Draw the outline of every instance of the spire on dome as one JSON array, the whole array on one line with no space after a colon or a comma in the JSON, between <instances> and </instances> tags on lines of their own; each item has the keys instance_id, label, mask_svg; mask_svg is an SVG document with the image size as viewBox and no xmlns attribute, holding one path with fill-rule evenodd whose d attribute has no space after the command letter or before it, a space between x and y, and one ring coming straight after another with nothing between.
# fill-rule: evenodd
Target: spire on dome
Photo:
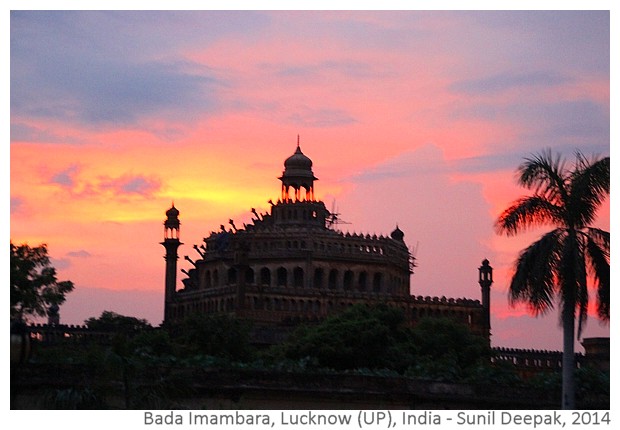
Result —
<instances>
[{"instance_id":1,"label":"spire on dome","mask_svg":"<svg viewBox=\"0 0 620 430\"><path fill-rule=\"evenodd\" d=\"M404 233L399 227L397 223L395 229L390 235L392 239L399 241L404 242Z\"/></svg>"}]
</instances>

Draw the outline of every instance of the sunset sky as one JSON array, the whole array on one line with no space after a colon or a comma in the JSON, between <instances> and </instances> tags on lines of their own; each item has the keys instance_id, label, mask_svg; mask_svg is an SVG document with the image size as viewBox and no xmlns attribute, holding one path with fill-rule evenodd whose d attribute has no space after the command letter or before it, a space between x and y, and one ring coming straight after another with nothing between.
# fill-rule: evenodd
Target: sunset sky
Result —
<instances>
[{"instance_id":1,"label":"sunset sky","mask_svg":"<svg viewBox=\"0 0 620 430\"><path fill-rule=\"evenodd\" d=\"M156 326L163 318L164 266L163 219L173 200L181 215L180 268L190 269L183 256L198 257L192 247L231 218L240 226L251 219L250 208L268 211L268 200L279 197L283 161L294 152L298 134L302 151L314 161L316 196L342 215L342 231L387 235L398 224L419 265L411 279L412 295L480 298L477 267L487 257L496 271L492 294L492 345L542 349L562 349L558 313L535 319L524 306L510 307L506 295L512 264L520 250L536 239L544 229L509 238L497 236L492 225L501 211L526 191L515 184L515 170L524 158L548 148L572 161L576 149L588 156L610 155L610 15L608 11L348 12L13 11L10 15L10 236L13 243L47 244L60 280L71 279L76 287L60 310L62 323L77 324L106 310L146 319ZM609 328L591 315L583 337L609 336ZM610 207L606 201L595 225L610 230Z\"/></svg>"}]
</instances>

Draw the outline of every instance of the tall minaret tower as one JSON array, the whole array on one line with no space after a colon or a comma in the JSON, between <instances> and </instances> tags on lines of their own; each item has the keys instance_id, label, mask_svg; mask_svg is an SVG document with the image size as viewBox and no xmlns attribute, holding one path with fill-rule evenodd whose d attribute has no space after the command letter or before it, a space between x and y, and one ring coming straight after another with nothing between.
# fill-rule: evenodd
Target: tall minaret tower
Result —
<instances>
[{"instance_id":1,"label":"tall minaret tower","mask_svg":"<svg viewBox=\"0 0 620 430\"><path fill-rule=\"evenodd\" d=\"M484 333L490 337L491 324L490 323L490 288L493 282L493 268L489 264L488 258L482 261L482 266L479 267L479 283L481 287L481 302L484 310L483 323L483 327Z\"/></svg>"},{"instance_id":2,"label":"tall minaret tower","mask_svg":"<svg viewBox=\"0 0 620 430\"><path fill-rule=\"evenodd\" d=\"M164 323L170 319L170 304L176 291L177 261L179 257L177 252L178 248L182 244L180 241L180 229L179 212L175 207L173 203L171 208L166 211L166 219L164 222L164 241L160 243L165 247L166 251L165 259L166 263L165 286L165 294Z\"/></svg>"}]
</instances>

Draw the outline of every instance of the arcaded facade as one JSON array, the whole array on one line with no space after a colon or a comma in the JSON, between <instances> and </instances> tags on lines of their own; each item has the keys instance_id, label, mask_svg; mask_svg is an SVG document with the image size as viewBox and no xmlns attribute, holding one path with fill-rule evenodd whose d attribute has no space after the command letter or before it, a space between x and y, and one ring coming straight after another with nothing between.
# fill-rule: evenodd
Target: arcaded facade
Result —
<instances>
[{"instance_id":1,"label":"arcaded facade","mask_svg":"<svg viewBox=\"0 0 620 430\"><path fill-rule=\"evenodd\" d=\"M200 257L195 261L186 257L194 266L183 281L184 288L176 291L176 278L180 227L179 212L174 206L166 212L164 246L166 250L166 279L165 322L179 320L192 313L227 313L252 320L256 325L285 326L304 321L318 321L348 306L359 303L385 303L402 308L412 325L423 316L449 316L465 322L477 333L489 336L488 291L493 279L487 260L480 269L480 284L482 288L482 303L478 300L412 296L410 292L410 278L416 263L404 240L404 233L397 227L388 235L373 236L345 233L337 229L337 215L330 212L322 201L315 199L315 180L311 160L302 153L298 143L295 153L285 160L281 180L281 196L268 213L259 214L252 208L254 216L251 224L238 228L232 221L209 235L200 246L193 245Z\"/></svg>"}]
</instances>

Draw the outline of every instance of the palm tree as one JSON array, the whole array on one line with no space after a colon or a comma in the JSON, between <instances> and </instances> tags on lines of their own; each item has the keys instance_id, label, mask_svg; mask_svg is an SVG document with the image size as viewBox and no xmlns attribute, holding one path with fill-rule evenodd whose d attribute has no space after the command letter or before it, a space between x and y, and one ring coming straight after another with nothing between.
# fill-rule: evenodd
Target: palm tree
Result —
<instances>
[{"instance_id":1,"label":"palm tree","mask_svg":"<svg viewBox=\"0 0 620 430\"><path fill-rule=\"evenodd\" d=\"M577 335L579 339L586 318L589 300L588 279L593 280L597 293L597 313L602 320L608 321L610 316L610 233L590 226L595 219L597 210L609 194L610 180L610 157L588 160L580 153L576 153L576 161L570 170L561 156L554 157L549 150L525 160L517 169L517 179L519 184L534 192L533 196L526 196L517 200L500 215L495 225L497 233L512 236L533 227L546 226L556 227L521 252L515 262L514 271L509 290L509 303L525 302L536 316L552 310L555 302L559 302L561 321L563 328L562 393L562 409L571 409L575 408L574 363L575 317L578 322Z\"/></svg>"}]
</instances>

